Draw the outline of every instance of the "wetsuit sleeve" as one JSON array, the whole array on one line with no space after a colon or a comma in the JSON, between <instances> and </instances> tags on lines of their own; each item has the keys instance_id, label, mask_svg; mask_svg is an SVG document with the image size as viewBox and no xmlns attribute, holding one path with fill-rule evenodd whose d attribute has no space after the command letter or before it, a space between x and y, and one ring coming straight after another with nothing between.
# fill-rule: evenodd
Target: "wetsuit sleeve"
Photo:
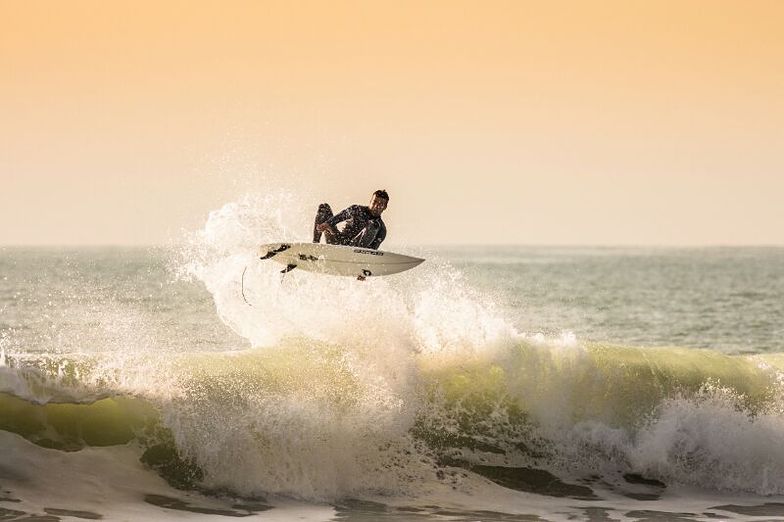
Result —
<instances>
[{"instance_id":1,"label":"wetsuit sleeve","mask_svg":"<svg viewBox=\"0 0 784 522\"><path fill-rule=\"evenodd\" d=\"M339 223L344 221L348 219L352 215L354 206L350 206L334 216L326 222L331 226L334 227Z\"/></svg>"},{"instance_id":2,"label":"wetsuit sleeve","mask_svg":"<svg viewBox=\"0 0 784 522\"><path fill-rule=\"evenodd\" d=\"M375 250L379 248L381 244L384 240L386 235L386 229L385 225L382 220L381 227L373 242L371 243L370 248Z\"/></svg>"}]
</instances>

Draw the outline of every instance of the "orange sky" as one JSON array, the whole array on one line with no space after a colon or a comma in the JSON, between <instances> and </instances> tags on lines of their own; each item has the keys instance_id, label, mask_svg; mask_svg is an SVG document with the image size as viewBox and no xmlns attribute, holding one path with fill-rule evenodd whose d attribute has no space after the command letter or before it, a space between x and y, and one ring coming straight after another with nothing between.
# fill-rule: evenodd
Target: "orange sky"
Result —
<instances>
[{"instance_id":1,"label":"orange sky","mask_svg":"<svg viewBox=\"0 0 784 522\"><path fill-rule=\"evenodd\" d=\"M372 190L385 187L393 197L386 217L390 244L436 243L635 244L784 244L784 1L440 2L216 2L0 1L0 244L151 244L176 238L182 228L199 228L209 211L249 191L269 191L282 184L298 192L307 209L324 200L338 207L365 201Z\"/></svg>"}]
</instances>

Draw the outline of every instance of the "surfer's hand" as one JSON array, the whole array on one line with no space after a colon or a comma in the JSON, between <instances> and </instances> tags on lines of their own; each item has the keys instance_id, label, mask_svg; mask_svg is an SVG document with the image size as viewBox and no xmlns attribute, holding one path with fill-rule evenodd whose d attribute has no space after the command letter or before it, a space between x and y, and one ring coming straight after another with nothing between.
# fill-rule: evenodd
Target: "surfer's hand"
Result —
<instances>
[{"instance_id":1,"label":"surfer's hand","mask_svg":"<svg viewBox=\"0 0 784 522\"><path fill-rule=\"evenodd\" d=\"M316 225L316 230L320 232L325 232L325 231L335 233L330 224L325 222L320 224Z\"/></svg>"}]
</instances>

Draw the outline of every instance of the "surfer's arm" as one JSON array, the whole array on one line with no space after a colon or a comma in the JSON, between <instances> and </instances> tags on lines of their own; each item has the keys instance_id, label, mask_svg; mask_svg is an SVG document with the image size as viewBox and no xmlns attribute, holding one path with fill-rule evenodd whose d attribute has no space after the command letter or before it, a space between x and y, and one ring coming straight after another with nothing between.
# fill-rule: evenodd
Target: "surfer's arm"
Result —
<instances>
[{"instance_id":1,"label":"surfer's arm","mask_svg":"<svg viewBox=\"0 0 784 522\"><path fill-rule=\"evenodd\" d=\"M325 221L325 222L319 224L315 227L318 232L324 232L333 233L335 232L335 228Z\"/></svg>"}]
</instances>

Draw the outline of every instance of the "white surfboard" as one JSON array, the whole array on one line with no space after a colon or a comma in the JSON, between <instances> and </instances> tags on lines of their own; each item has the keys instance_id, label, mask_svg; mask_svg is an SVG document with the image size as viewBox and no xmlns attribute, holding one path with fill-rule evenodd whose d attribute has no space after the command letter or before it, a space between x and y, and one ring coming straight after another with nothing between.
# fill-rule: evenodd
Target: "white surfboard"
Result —
<instances>
[{"instance_id":1,"label":"white surfboard","mask_svg":"<svg viewBox=\"0 0 784 522\"><path fill-rule=\"evenodd\" d=\"M260 246L259 251L260 260L274 260L287 266L281 272L286 272L297 269L328 274L358 277L371 277L395 274L415 267L424 261L424 259L383 251L357 247L314 243L274 243Z\"/></svg>"}]
</instances>

